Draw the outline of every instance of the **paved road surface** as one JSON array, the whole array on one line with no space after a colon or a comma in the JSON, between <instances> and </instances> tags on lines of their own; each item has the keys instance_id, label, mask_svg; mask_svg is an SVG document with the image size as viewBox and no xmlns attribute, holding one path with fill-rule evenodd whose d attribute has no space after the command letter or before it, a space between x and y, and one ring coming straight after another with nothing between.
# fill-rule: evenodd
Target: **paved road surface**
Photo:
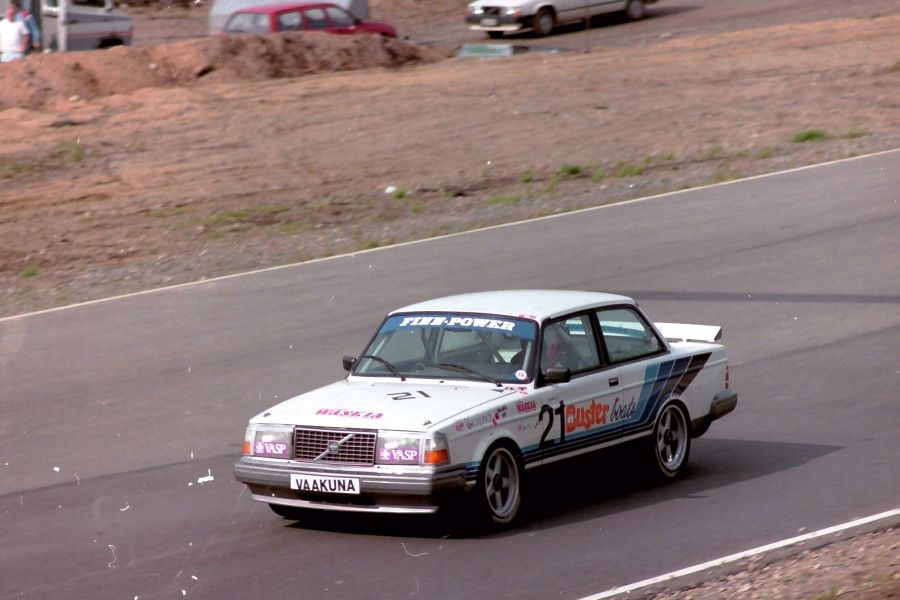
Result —
<instances>
[{"instance_id":1,"label":"paved road surface","mask_svg":"<svg viewBox=\"0 0 900 600\"><path fill-rule=\"evenodd\" d=\"M900 151L873 157L528 223L42 314L0 321L0 598L306 598L574 598L810 530L895 507L900 496L898 385L900 381ZM506 534L474 538L447 537L440 519L317 517L301 527L275 517L232 480L230 470L247 418L276 400L341 377L340 355L358 352L387 309L430 296L480 289L538 286L606 290L633 295L658 320L724 324L740 401L738 409L694 444L689 477L670 486L649 487L634 478L613 454L545 475L528 523Z\"/></svg>"}]
</instances>

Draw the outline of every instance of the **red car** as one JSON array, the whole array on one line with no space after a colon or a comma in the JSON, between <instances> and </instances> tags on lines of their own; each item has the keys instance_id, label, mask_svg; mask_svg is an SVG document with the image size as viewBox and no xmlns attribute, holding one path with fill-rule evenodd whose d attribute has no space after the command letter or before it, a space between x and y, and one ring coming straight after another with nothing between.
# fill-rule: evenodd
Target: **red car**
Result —
<instances>
[{"instance_id":1,"label":"red car","mask_svg":"<svg viewBox=\"0 0 900 600\"><path fill-rule=\"evenodd\" d=\"M282 4L247 7L234 12L229 18L223 31L227 33L266 33L270 32L318 30L338 34L375 33L388 37L397 37L396 30L390 25L384 23L361 20L340 7L329 3L288 3Z\"/></svg>"}]
</instances>

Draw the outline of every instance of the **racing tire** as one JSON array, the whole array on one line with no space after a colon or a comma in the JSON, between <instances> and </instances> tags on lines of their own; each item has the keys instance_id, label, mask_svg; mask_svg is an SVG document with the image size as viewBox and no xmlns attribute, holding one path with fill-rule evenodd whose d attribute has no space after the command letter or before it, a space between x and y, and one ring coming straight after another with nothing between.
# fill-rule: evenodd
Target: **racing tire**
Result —
<instances>
[{"instance_id":1,"label":"racing tire","mask_svg":"<svg viewBox=\"0 0 900 600\"><path fill-rule=\"evenodd\" d=\"M304 515L304 509L295 507L268 503L268 507L277 515L286 519L298 521L302 519Z\"/></svg>"},{"instance_id":2,"label":"racing tire","mask_svg":"<svg viewBox=\"0 0 900 600\"><path fill-rule=\"evenodd\" d=\"M503 38L504 32L502 31L488 31L487 34L490 39L499 39Z\"/></svg>"},{"instance_id":3,"label":"racing tire","mask_svg":"<svg viewBox=\"0 0 900 600\"><path fill-rule=\"evenodd\" d=\"M504 527L513 523L518 515L522 500L524 470L518 453L511 444L500 442L489 448L480 466L475 492L480 505L480 510L487 524L496 527Z\"/></svg>"},{"instance_id":4,"label":"racing tire","mask_svg":"<svg viewBox=\"0 0 900 600\"><path fill-rule=\"evenodd\" d=\"M654 475L663 480L670 480L675 479L683 473L687 464L690 452L691 438L690 422L687 417L686 411L679 402L671 402L663 407L656 420L650 442L650 450Z\"/></svg>"},{"instance_id":5,"label":"racing tire","mask_svg":"<svg viewBox=\"0 0 900 600\"><path fill-rule=\"evenodd\" d=\"M645 7L644 0L629 0L623 12L626 18L630 21L634 21L642 19L645 15Z\"/></svg>"},{"instance_id":6,"label":"racing tire","mask_svg":"<svg viewBox=\"0 0 900 600\"><path fill-rule=\"evenodd\" d=\"M546 8L543 8L532 18L532 26L533 34L537 37L543 37L550 34L554 29L556 24L554 15L552 11Z\"/></svg>"}]
</instances>

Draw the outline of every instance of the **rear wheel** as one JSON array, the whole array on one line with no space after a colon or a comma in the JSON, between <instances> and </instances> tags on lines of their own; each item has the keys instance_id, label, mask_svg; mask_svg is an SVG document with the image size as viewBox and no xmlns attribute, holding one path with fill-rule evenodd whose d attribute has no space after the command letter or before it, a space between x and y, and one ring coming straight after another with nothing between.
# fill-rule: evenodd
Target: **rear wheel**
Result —
<instances>
[{"instance_id":1,"label":"rear wheel","mask_svg":"<svg viewBox=\"0 0 900 600\"><path fill-rule=\"evenodd\" d=\"M481 464L476 490L482 505L482 512L494 526L506 526L513 522L518 514L522 499L522 471L517 455L510 445L500 443L490 448Z\"/></svg>"},{"instance_id":2,"label":"rear wheel","mask_svg":"<svg viewBox=\"0 0 900 600\"><path fill-rule=\"evenodd\" d=\"M555 16L549 9L543 8L533 17L532 26L533 32L535 36L542 37L550 34L555 26Z\"/></svg>"},{"instance_id":3,"label":"rear wheel","mask_svg":"<svg viewBox=\"0 0 900 600\"><path fill-rule=\"evenodd\" d=\"M657 417L651 440L652 463L655 467L655 473L663 479L673 479L682 474L687 463L690 450L691 434L685 411L679 403L673 402L666 405Z\"/></svg>"},{"instance_id":4,"label":"rear wheel","mask_svg":"<svg viewBox=\"0 0 900 600\"><path fill-rule=\"evenodd\" d=\"M627 19L632 21L642 19L645 15L645 5L643 0L630 0L626 6L624 13Z\"/></svg>"}]
</instances>

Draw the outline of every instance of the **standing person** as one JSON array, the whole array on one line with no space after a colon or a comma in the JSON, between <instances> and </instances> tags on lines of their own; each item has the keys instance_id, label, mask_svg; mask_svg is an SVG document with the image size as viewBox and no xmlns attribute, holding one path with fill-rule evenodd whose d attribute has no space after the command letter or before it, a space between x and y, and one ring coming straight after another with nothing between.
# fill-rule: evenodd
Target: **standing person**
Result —
<instances>
[{"instance_id":1,"label":"standing person","mask_svg":"<svg viewBox=\"0 0 900 600\"><path fill-rule=\"evenodd\" d=\"M41 34L31 10L31 4L30 0L26 0L25 3L20 4L18 12L16 18L25 25L28 31L30 39L30 48L25 51L27 52L30 50L39 51L41 48ZM23 1L19 0L20 3Z\"/></svg>"},{"instance_id":2,"label":"standing person","mask_svg":"<svg viewBox=\"0 0 900 600\"><path fill-rule=\"evenodd\" d=\"M0 62L7 62L23 58L30 43L30 38L28 30L24 23L16 18L20 7L18 0L10 0L3 20L0 20Z\"/></svg>"}]
</instances>

